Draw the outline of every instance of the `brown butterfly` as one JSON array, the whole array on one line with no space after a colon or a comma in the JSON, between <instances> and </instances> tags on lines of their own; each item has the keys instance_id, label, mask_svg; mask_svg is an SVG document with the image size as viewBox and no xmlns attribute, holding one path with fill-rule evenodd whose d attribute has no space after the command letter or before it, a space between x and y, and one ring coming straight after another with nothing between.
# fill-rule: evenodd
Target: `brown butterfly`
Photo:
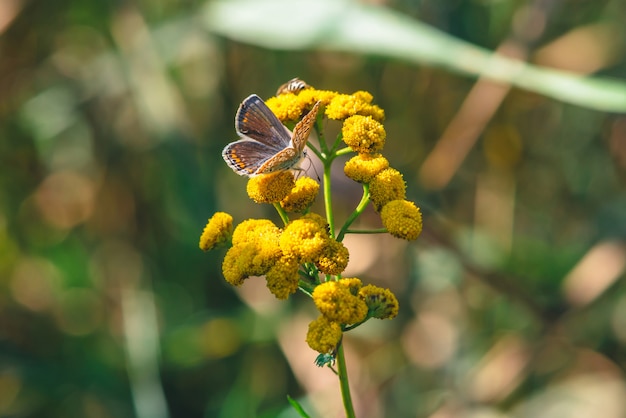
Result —
<instances>
[{"instance_id":1,"label":"brown butterfly","mask_svg":"<svg viewBox=\"0 0 626 418\"><path fill-rule=\"evenodd\" d=\"M318 112L321 101L317 102L309 112L297 123L292 132L280 122L259 96L253 94L246 98L240 106L235 117L235 129L241 139L227 145L223 150L222 155L227 164L238 174L252 177L257 175L292 169L297 166L303 156L304 149Z\"/></svg>"}]
</instances>

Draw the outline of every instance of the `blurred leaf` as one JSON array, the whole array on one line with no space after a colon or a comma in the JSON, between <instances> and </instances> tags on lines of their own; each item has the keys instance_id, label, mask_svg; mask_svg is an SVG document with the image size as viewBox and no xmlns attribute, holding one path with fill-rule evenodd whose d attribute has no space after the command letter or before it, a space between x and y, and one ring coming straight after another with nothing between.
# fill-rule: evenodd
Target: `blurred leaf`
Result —
<instances>
[{"instance_id":1,"label":"blurred leaf","mask_svg":"<svg viewBox=\"0 0 626 418\"><path fill-rule=\"evenodd\" d=\"M294 399L291 396L287 395L288 400L289 402L302 418L310 418L310 416L306 413L301 405Z\"/></svg>"},{"instance_id":2,"label":"blurred leaf","mask_svg":"<svg viewBox=\"0 0 626 418\"><path fill-rule=\"evenodd\" d=\"M537 67L518 60L508 58L458 39L404 15L382 7L364 5L350 1L270 0L264 1L232 0L211 2L206 9L205 22L209 30L235 40L273 49L300 50L317 48L327 50L378 55L417 63L441 66L457 72L481 76L584 107L607 111L626 112L626 82L598 77L586 77L568 72Z\"/></svg>"}]
</instances>

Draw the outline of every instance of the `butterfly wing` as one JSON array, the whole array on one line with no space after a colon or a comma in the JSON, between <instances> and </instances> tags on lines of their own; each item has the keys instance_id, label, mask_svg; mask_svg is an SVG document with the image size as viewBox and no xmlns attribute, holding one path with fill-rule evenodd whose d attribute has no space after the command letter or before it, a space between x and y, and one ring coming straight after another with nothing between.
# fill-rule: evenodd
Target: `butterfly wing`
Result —
<instances>
[{"instance_id":1,"label":"butterfly wing","mask_svg":"<svg viewBox=\"0 0 626 418\"><path fill-rule=\"evenodd\" d=\"M293 146L299 154L303 151L311 131L314 125L317 115L321 101L317 101L309 113L303 117L301 121L298 122L294 128L293 133L292 142L293 140Z\"/></svg>"},{"instance_id":2,"label":"butterfly wing","mask_svg":"<svg viewBox=\"0 0 626 418\"><path fill-rule=\"evenodd\" d=\"M310 112L295 126L293 134L284 126L267 106L257 95L251 95L243 101L238 110L235 119L235 127L238 135L243 138L228 145L223 150L222 155L225 161L237 174L250 177L260 174L264 174L289 169L295 166L301 159L303 150L318 113L320 102L316 103Z\"/></svg>"},{"instance_id":3,"label":"butterfly wing","mask_svg":"<svg viewBox=\"0 0 626 418\"><path fill-rule=\"evenodd\" d=\"M257 170L257 174L266 174L274 172L292 169L294 166L298 164L302 157L302 153L298 153L293 147L288 147L274 155L262 164Z\"/></svg>"},{"instance_id":4,"label":"butterfly wing","mask_svg":"<svg viewBox=\"0 0 626 418\"><path fill-rule=\"evenodd\" d=\"M235 127L238 134L242 137L252 139L268 146L276 153L288 146L291 140L291 132L287 129L267 106L259 96L253 94L246 98L240 106L235 117Z\"/></svg>"},{"instance_id":5,"label":"butterfly wing","mask_svg":"<svg viewBox=\"0 0 626 418\"><path fill-rule=\"evenodd\" d=\"M228 166L238 174L244 176L254 176L265 163L277 154L276 150L264 144L254 140L246 139L233 142L227 145L222 152L223 157Z\"/></svg>"}]
</instances>

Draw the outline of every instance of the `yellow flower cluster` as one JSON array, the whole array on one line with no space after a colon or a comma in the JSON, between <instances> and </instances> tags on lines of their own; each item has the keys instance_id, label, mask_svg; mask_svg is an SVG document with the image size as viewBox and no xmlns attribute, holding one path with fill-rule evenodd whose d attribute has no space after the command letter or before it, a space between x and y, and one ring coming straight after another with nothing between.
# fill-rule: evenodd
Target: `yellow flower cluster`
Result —
<instances>
[{"instance_id":1,"label":"yellow flower cluster","mask_svg":"<svg viewBox=\"0 0 626 418\"><path fill-rule=\"evenodd\" d=\"M300 263L314 263L323 272L329 274L340 274L347 267L349 256L348 251L342 243L338 242L329 236L326 220L319 215L314 213L310 213L298 219L291 221L285 228L280 237L280 247L283 253L294 258Z\"/></svg>"},{"instance_id":2,"label":"yellow flower cluster","mask_svg":"<svg viewBox=\"0 0 626 418\"><path fill-rule=\"evenodd\" d=\"M310 213L288 223L283 230L279 228L271 221L266 219L249 219L242 222L232 231L232 217L224 213L217 213L209 222L201 238L200 247L209 249L216 246L211 244L220 240L222 236L232 237L232 246L225 255L222 265L222 270L225 280L235 286L240 286L250 276L265 276L268 288L278 299L285 299L297 290L299 282L299 267L306 263L313 263L322 273L337 275L341 274L348 264L349 256L347 248L341 243L330 237L326 220L316 213Z\"/></svg>"},{"instance_id":3,"label":"yellow flower cluster","mask_svg":"<svg viewBox=\"0 0 626 418\"><path fill-rule=\"evenodd\" d=\"M328 281L317 286L313 292L312 297L315 304L321 315L309 325L309 329L306 340L311 348L321 353L328 353L333 351L341 339L342 333L348 326L361 323L369 318L390 319L396 316L400 307L396 297L390 290L371 285L362 286L361 280L357 278L344 278L336 281Z\"/></svg>"},{"instance_id":4,"label":"yellow flower cluster","mask_svg":"<svg viewBox=\"0 0 626 418\"><path fill-rule=\"evenodd\" d=\"M399 171L389 166L389 162L380 152L384 146L386 138L386 133L381 122L384 116L383 110L371 105L372 96L368 93L358 92L353 95L337 95L326 108L326 114L337 119L344 119L342 130L343 141L358 154L344 164L344 172L346 176L357 182L368 185L369 197L376 211L380 212L383 224L393 236L408 240L415 240L422 231L422 222L420 210L411 202L406 200L406 185L402 175ZM401 202L395 203L386 210L383 209L391 202Z\"/></svg>"},{"instance_id":5,"label":"yellow flower cluster","mask_svg":"<svg viewBox=\"0 0 626 418\"><path fill-rule=\"evenodd\" d=\"M250 219L239 225L233 233L233 245L227 252L222 265L224 277L230 283L236 286L241 285L245 279L251 276L260 276L266 274L282 256L279 245L280 231L271 221Z\"/></svg>"},{"instance_id":6,"label":"yellow flower cluster","mask_svg":"<svg viewBox=\"0 0 626 418\"><path fill-rule=\"evenodd\" d=\"M322 105L326 108L325 113L328 118L336 120L344 120L354 115L367 116L379 122L385 119L384 111L376 105L371 104L373 97L369 92L361 91L356 92L350 95L326 90L320 90L308 88L295 93L289 92L270 98L266 101L267 105L281 122L296 121L304 114L310 110L317 101L320 101Z\"/></svg>"}]
</instances>

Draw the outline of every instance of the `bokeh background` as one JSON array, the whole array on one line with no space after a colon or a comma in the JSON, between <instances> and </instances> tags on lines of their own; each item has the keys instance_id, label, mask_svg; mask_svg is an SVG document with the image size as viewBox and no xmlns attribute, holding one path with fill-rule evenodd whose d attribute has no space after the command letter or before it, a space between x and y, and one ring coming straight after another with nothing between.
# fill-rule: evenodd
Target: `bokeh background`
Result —
<instances>
[{"instance_id":1,"label":"bokeh background","mask_svg":"<svg viewBox=\"0 0 626 418\"><path fill-rule=\"evenodd\" d=\"M278 86L297 75L317 88L349 93L366 89L386 112L387 158L406 178L408 196L424 211L424 233L412 244L381 235L345 239L352 255L348 274L393 290L401 301L400 315L392 321L372 321L344 338L356 409L360 417L626 417L626 282L626 95L625 2L621 0L395 0L370 2L242 1L55 1L3 0L0 4L0 417L294 417L285 395L296 398L315 417L342 417L338 384L332 372L312 365L316 354L303 343L308 323L316 315L310 301L300 293L285 303L274 300L258 278L237 289L226 286L219 269L224 250L203 254L197 242L206 221L215 211L231 212L237 223L251 216L277 219L271 208L254 204L245 195L245 179L235 175L221 160L220 149L236 138L232 119L241 100L252 92L270 98ZM340 169L334 181L339 218L358 203L360 188L343 179ZM360 225L376 225L377 216L370 210Z\"/></svg>"}]
</instances>

